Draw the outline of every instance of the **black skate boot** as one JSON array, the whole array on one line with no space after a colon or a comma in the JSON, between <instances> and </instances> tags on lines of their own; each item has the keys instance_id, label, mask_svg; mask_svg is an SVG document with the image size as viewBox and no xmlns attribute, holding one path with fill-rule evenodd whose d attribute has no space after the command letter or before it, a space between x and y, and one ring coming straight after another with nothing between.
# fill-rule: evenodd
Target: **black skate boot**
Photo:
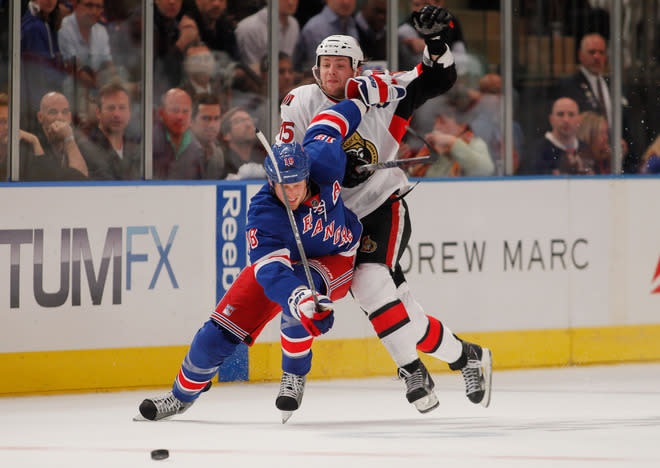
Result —
<instances>
[{"instance_id":1,"label":"black skate boot","mask_svg":"<svg viewBox=\"0 0 660 468\"><path fill-rule=\"evenodd\" d=\"M189 402L183 402L176 398L171 391L160 397L143 400L139 407L140 414L147 420L156 421L173 416L174 415L184 413L196 400ZM212 385L209 381L200 393L208 391Z\"/></svg>"},{"instance_id":2,"label":"black skate boot","mask_svg":"<svg viewBox=\"0 0 660 468\"><path fill-rule=\"evenodd\" d=\"M448 366L453 370L460 370L464 378L466 389L466 395L471 402L488 408L490 402L492 375L492 355L490 350L462 340L463 349L463 353L460 359Z\"/></svg>"},{"instance_id":3,"label":"black skate boot","mask_svg":"<svg viewBox=\"0 0 660 468\"><path fill-rule=\"evenodd\" d=\"M291 417L292 413L300 407L304 393L306 380L306 376L302 376L286 372L283 372L281 379L280 387L278 395L276 399L276 406L282 413L282 423L284 424Z\"/></svg>"},{"instance_id":4,"label":"black skate boot","mask_svg":"<svg viewBox=\"0 0 660 468\"><path fill-rule=\"evenodd\" d=\"M195 402L182 402L175 397L172 392L169 392L163 396L144 400L139 407L140 414L146 419L153 421L157 421L166 418L170 417L176 414L180 414L186 411Z\"/></svg>"},{"instance_id":5,"label":"black skate boot","mask_svg":"<svg viewBox=\"0 0 660 468\"><path fill-rule=\"evenodd\" d=\"M413 404L420 413L427 413L439 406L438 398L434 392L434 383L426 368L419 358L411 363L403 367L398 369L398 376L405 381L406 387L406 397L409 402Z\"/></svg>"}]
</instances>

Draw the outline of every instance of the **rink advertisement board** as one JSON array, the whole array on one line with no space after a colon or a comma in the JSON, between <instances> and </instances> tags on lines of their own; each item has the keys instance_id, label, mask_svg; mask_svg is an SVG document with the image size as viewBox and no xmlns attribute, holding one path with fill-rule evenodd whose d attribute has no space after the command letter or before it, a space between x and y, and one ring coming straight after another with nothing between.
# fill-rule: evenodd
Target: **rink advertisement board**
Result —
<instances>
[{"instance_id":1,"label":"rink advertisement board","mask_svg":"<svg viewBox=\"0 0 660 468\"><path fill-rule=\"evenodd\" d=\"M215 300L214 280L215 186L160 185L156 186L78 186L51 186L2 188L0 243L0 309L5 326L0 327L0 352L9 352L157 346L182 344L208 312Z\"/></svg>"},{"instance_id":2,"label":"rink advertisement board","mask_svg":"<svg viewBox=\"0 0 660 468\"><path fill-rule=\"evenodd\" d=\"M60 184L1 185L0 268L0 368L13 377L0 386L0 394L83 388L123 388L169 384L193 336L247 261L244 228L250 198L262 184L238 182L86 185ZM421 182L405 198L410 208L413 234L402 261L412 292L428 314L440 318L451 330L463 336L476 336L494 349L496 366L554 365L583 362L660 359L660 220L653 211L653 200L660 199L660 180L653 178L538 178L507 180L430 180ZM389 374L392 365L361 310L350 296L336 303L336 321L331 332L317 339L312 376L349 376L337 371L349 368L357 375ZM242 347L229 380L246 378L249 359L249 379L279 379L280 352L278 319L269 324L249 352ZM520 360L531 348L537 353L533 359Z\"/></svg>"}]
</instances>

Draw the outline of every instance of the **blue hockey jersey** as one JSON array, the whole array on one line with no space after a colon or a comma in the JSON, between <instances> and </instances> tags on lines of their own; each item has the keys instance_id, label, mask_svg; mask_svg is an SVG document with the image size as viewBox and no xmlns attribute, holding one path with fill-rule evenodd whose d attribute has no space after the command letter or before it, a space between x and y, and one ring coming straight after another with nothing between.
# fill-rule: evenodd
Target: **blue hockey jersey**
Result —
<instances>
[{"instance_id":1,"label":"blue hockey jersey","mask_svg":"<svg viewBox=\"0 0 660 468\"><path fill-rule=\"evenodd\" d=\"M320 113L312 120L304 138L303 147L310 159L310 177L312 196L293 212L306 256L310 258L332 255L353 255L359 243L362 227L356 215L344 206L341 196L341 185L345 171L346 157L342 147L342 141L354 132L361 120L363 110L355 103L347 99ZM307 284L294 274L292 263L301 260L285 207L277 198L267 182L251 200L246 227L250 261L254 267L256 278L268 298L287 308L287 299L294 288Z\"/></svg>"}]
</instances>

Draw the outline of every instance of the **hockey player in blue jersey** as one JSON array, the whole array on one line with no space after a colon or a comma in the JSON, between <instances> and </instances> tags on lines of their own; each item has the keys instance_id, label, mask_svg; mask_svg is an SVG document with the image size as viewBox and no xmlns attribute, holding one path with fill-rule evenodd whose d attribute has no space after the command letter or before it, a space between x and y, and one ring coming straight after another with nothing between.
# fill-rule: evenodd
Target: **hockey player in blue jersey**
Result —
<instances>
[{"instance_id":1,"label":"hockey player in blue jersey","mask_svg":"<svg viewBox=\"0 0 660 468\"><path fill-rule=\"evenodd\" d=\"M353 133L370 106L400 99L406 95L403 87L386 83L377 77L358 77L351 80L349 98L318 114L310 123L302 145L298 143L281 143L272 146L275 163L267 157L264 164L269 180L251 200L246 228L250 265L244 268L220 302L208 321L198 330L184 359L171 391L161 397L145 399L138 409L145 419L158 420L186 411L209 386L210 382L225 359L231 356L240 342L252 345L264 326L281 311L281 321L284 376L276 403L283 412L283 423L301 403L306 375L311 367L313 337L327 332L333 325L333 302L347 295L351 285L356 251L360 241L362 227L356 215L345 207L341 195L346 159L341 142ZM292 211L311 272L316 299L307 281L288 216L284 196Z\"/></svg>"}]
</instances>

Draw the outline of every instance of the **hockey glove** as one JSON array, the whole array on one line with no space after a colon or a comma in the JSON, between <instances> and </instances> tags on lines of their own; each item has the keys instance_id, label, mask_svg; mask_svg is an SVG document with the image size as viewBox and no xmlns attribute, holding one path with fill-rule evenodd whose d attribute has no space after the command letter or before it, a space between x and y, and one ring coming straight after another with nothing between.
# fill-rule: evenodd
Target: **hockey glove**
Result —
<instances>
[{"instance_id":1,"label":"hockey glove","mask_svg":"<svg viewBox=\"0 0 660 468\"><path fill-rule=\"evenodd\" d=\"M443 55L446 50L446 45L453 40L455 33L455 22L453 17L446 9L431 5L426 5L420 11L412 13L412 22L414 27L421 37L423 37L431 55Z\"/></svg>"},{"instance_id":2,"label":"hockey glove","mask_svg":"<svg viewBox=\"0 0 660 468\"><path fill-rule=\"evenodd\" d=\"M379 104L401 100L406 96L406 90L404 87L389 83L376 74L368 76L361 76L349 79L346 84L345 92L347 99L359 99L368 107Z\"/></svg>"},{"instance_id":3,"label":"hockey glove","mask_svg":"<svg viewBox=\"0 0 660 468\"><path fill-rule=\"evenodd\" d=\"M334 322L333 303L327 296L316 294L319 304L320 311L317 309L312 296L312 291L307 288L299 287L294 290L288 300L289 309L292 315L299 320L306 330L313 336L318 336L325 333L330 330Z\"/></svg>"},{"instance_id":4,"label":"hockey glove","mask_svg":"<svg viewBox=\"0 0 660 468\"><path fill-rule=\"evenodd\" d=\"M352 147L344 150L347 158L344 177L342 182L342 186L349 188L355 187L368 179L373 173L373 171L358 172L356 167L372 163L369 151L363 147Z\"/></svg>"}]
</instances>

